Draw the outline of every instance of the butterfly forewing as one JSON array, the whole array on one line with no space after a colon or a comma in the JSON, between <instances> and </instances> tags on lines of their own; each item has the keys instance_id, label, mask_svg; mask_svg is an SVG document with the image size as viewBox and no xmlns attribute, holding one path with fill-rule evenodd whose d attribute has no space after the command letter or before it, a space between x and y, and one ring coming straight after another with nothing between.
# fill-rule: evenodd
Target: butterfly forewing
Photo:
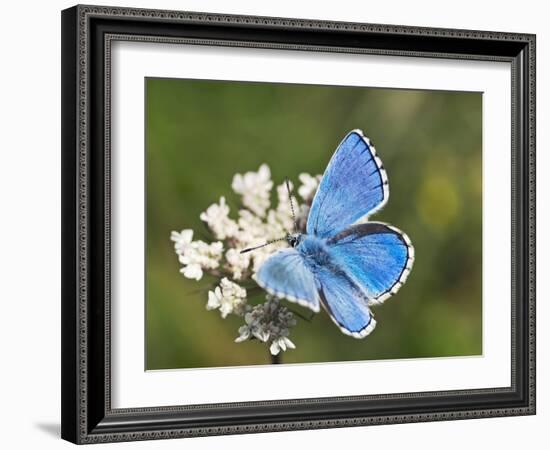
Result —
<instances>
[{"instance_id":1,"label":"butterfly forewing","mask_svg":"<svg viewBox=\"0 0 550 450\"><path fill-rule=\"evenodd\" d=\"M345 137L336 150L326 169L317 192L314 198L307 222L307 233L326 238L330 237L365 216L373 213L378 210L386 203L389 196L389 190L387 176L380 160L376 155L374 148L360 130L354 130Z\"/></svg>"},{"instance_id":2,"label":"butterfly forewing","mask_svg":"<svg viewBox=\"0 0 550 450\"><path fill-rule=\"evenodd\" d=\"M299 304L308 308L315 312L319 312L319 297L314 277L310 269L306 267L305 262L301 254L295 248L287 248L279 251L270 257L260 268L255 277L257 283L264 289L271 294Z\"/></svg>"}]
</instances>

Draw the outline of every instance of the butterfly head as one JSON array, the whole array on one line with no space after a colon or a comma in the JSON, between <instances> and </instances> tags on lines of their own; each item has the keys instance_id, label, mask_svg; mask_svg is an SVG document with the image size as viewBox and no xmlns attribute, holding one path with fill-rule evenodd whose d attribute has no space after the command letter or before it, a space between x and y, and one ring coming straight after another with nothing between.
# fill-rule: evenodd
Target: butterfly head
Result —
<instances>
[{"instance_id":1,"label":"butterfly head","mask_svg":"<svg viewBox=\"0 0 550 450\"><path fill-rule=\"evenodd\" d=\"M300 243L302 237L302 233L287 233L285 239L289 245L290 246L294 248L295 247Z\"/></svg>"}]
</instances>

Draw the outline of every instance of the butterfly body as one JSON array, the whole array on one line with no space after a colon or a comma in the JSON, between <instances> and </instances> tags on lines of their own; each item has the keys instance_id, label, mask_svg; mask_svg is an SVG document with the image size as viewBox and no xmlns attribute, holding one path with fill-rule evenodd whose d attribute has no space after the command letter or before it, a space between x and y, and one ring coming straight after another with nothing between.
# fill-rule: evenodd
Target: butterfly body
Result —
<instances>
[{"instance_id":1,"label":"butterfly body","mask_svg":"<svg viewBox=\"0 0 550 450\"><path fill-rule=\"evenodd\" d=\"M374 328L376 324L369 307L381 303L398 291L410 273L414 259L414 251L410 239L398 229L385 223L365 221L368 216L382 207L387 201L389 195L388 180L380 160L376 155L374 148L360 130L354 130L347 135L337 149L326 169L310 209L305 233L288 234L286 239L291 247L279 251L267 259L255 276L257 283L271 294L295 302L316 312L323 306L331 318L345 334L358 338L366 337Z\"/></svg>"},{"instance_id":2,"label":"butterfly body","mask_svg":"<svg viewBox=\"0 0 550 450\"><path fill-rule=\"evenodd\" d=\"M306 264L311 270L315 270L316 267L326 265L330 263L326 239L316 237L315 235L302 234L299 243L296 247L296 249L301 255L303 257Z\"/></svg>"}]
</instances>

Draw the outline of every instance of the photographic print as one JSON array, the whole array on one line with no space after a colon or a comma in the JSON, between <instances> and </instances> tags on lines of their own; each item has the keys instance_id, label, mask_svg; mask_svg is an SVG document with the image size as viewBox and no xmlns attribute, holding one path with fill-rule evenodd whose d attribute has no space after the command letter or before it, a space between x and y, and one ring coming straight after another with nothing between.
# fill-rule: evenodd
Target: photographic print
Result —
<instances>
[{"instance_id":1,"label":"photographic print","mask_svg":"<svg viewBox=\"0 0 550 450\"><path fill-rule=\"evenodd\" d=\"M482 356L482 94L477 92L442 91L184 79L145 78L146 108L146 370L417 358Z\"/></svg>"}]
</instances>

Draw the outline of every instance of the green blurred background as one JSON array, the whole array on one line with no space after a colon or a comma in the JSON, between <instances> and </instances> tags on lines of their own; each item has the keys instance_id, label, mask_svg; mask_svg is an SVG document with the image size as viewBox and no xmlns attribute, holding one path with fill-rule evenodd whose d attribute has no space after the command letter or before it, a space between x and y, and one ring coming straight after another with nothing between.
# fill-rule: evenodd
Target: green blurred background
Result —
<instances>
[{"instance_id":1,"label":"green blurred background","mask_svg":"<svg viewBox=\"0 0 550 450\"><path fill-rule=\"evenodd\" d=\"M391 194L387 206L372 219L388 222L407 232L415 247L416 257L412 273L398 294L373 310L379 325L367 339L357 340L343 335L322 310L310 323L299 319L290 336L297 348L283 353L282 362L289 363L477 355L482 353L481 277L482 251L482 97L480 93L405 90L391 89L147 78L146 85L147 266L146 271L146 369L159 369L264 364L271 362L267 347L257 341L233 343L243 319L233 316L222 319L218 311L206 311L207 291L214 280L206 276L199 282L184 278L170 239L171 230L194 229L196 238L210 240L198 215L224 194L236 218L237 197L231 190L232 175L258 169L261 163L269 164L275 185L282 183L286 175L297 184L298 173L322 174L337 144L350 129L359 128L373 141L388 173Z\"/></svg>"}]
</instances>

